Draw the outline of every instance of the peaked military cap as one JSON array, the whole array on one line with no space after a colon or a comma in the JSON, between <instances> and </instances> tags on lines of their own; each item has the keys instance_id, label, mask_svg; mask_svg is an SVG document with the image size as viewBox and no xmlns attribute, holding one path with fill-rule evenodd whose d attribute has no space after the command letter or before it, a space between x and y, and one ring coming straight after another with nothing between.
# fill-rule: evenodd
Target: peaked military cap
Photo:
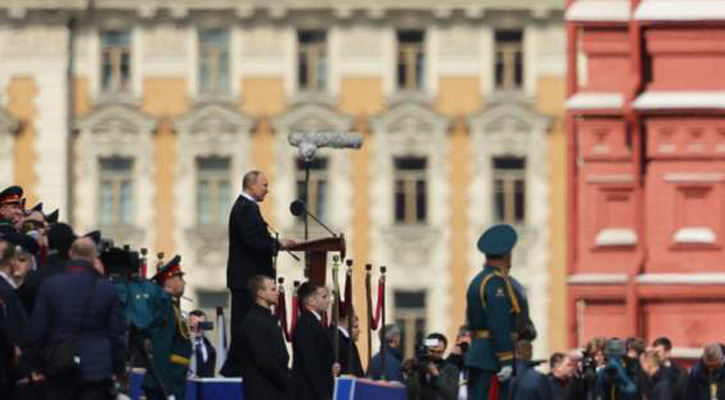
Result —
<instances>
[{"instance_id":1,"label":"peaked military cap","mask_svg":"<svg viewBox=\"0 0 725 400\"><path fill-rule=\"evenodd\" d=\"M166 265L162 266L152 279L158 283L159 285L163 285L165 281L174 276L179 275L185 275L181 270L180 260L181 262L181 256L177 255L169 261Z\"/></svg>"},{"instance_id":2,"label":"peaked military cap","mask_svg":"<svg viewBox=\"0 0 725 400\"><path fill-rule=\"evenodd\" d=\"M23 204L23 189L19 186L10 186L2 191L0 194L0 205L13 204Z\"/></svg>"},{"instance_id":3,"label":"peaked military cap","mask_svg":"<svg viewBox=\"0 0 725 400\"><path fill-rule=\"evenodd\" d=\"M40 249L38 242L29 235L12 232L11 233L4 235L4 239L9 242L23 249L21 250L28 253L33 255L37 255Z\"/></svg>"},{"instance_id":4,"label":"peaked military cap","mask_svg":"<svg viewBox=\"0 0 725 400\"><path fill-rule=\"evenodd\" d=\"M500 256L511 252L517 241L518 235L512 226L505 224L498 225L494 225L485 231L478 240L477 244L478 250L487 255L494 256Z\"/></svg>"},{"instance_id":5,"label":"peaked military cap","mask_svg":"<svg viewBox=\"0 0 725 400\"><path fill-rule=\"evenodd\" d=\"M57 209L45 216L46 218L46 222L50 224L54 224L58 222L59 218L59 209Z\"/></svg>"}]
</instances>

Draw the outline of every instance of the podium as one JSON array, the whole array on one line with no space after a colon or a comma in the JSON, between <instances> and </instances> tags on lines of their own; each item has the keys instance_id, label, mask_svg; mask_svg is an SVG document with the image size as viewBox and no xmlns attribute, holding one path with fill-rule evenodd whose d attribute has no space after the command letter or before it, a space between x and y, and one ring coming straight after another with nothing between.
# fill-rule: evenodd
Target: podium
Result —
<instances>
[{"instance_id":1,"label":"podium","mask_svg":"<svg viewBox=\"0 0 725 400\"><path fill-rule=\"evenodd\" d=\"M327 253L332 252L339 252L341 261L345 259L346 251L346 247L344 235L340 234L339 236L328 237L295 244L284 248L291 251L302 251L306 253L307 264L310 268L305 270L305 276L313 282L324 286L326 281L327 259Z\"/></svg>"}]
</instances>

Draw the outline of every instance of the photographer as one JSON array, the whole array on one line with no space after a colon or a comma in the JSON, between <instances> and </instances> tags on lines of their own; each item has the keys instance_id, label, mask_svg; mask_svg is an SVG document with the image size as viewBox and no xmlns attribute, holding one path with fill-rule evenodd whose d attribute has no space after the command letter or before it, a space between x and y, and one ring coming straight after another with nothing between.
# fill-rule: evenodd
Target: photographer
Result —
<instances>
[{"instance_id":1,"label":"photographer","mask_svg":"<svg viewBox=\"0 0 725 400\"><path fill-rule=\"evenodd\" d=\"M189 370L190 376L202 378L213 378L216 364L216 351L209 340L205 337L204 332L213 329L213 322L207 322L205 313L200 310L194 310L189 313L189 327L192 338L192 343L193 351Z\"/></svg>"},{"instance_id":2,"label":"photographer","mask_svg":"<svg viewBox=\"0 0 725 400\"><path fill-rule=\"evenodd\" d=\"M543 361L532 361L533 351L532 346L530 341L522 339L516 343L516 354L515 373L512 379L511 386L511 400L553 400L552 390L545 376L535 369Z\"/></svg>"},{"instance_id":3,"label":"photographer","mask_svg":"<svg viewBox=\"0 0 725 400\"><path fill-rule=\"evenodd\" d=\"M447 339L441 333L433 333L428 336L423 344L416 347L416 353L415 358L404 362L403 369L406 379L407 394L409 400L457 400L460 368L456 363L443 361L443 356L447 346Z\"/></svg>"},{"instance_id":4,"label":"photographer","mask_svg":"<svg viewBox=\"0 0 725 400\"><path fill-rule=\"evenodd\" d=\"M632 361L627 358L627 349L625 343L621 339L613 338L606 342L604 353L607 361L605 367L596 372L596 390L598 398L604 400L637 400L641 397L636 383L637 377L634 373L631 365Z\"/></svg>"}]
</instances>

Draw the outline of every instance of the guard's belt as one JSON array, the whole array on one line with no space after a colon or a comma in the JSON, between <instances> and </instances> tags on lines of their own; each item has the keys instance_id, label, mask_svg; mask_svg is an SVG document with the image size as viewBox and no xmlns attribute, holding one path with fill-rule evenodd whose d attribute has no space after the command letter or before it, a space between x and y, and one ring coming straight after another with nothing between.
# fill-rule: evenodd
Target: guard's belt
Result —
<instances>
[{"instance_id":1,"label":"guard's belt","mask_svg":"<svg viewBox=\"0 0 725 400\"><path fill-rule=\"evenodd\" d=\"M170 357L170 362L179 365L185 366L189 366L190 364L190 360L188 357L184 357L176 354L171 354Z\"/></svg>"},{"instance_id":2,"label":"guard's belt","mask_svg":"<svg viewBox=\"0 0 725 400\"><path fill-rule=\"evenodd\" d=\"M478 339L490 339L491 337L491 332L488 330L482 329L478 329L480 330L475 330L473 333L473 338ZM518 333L513 332L512 334L511 332L511 337L512 341L514 341L518 340Z\"/></svg>"}]
</instances>

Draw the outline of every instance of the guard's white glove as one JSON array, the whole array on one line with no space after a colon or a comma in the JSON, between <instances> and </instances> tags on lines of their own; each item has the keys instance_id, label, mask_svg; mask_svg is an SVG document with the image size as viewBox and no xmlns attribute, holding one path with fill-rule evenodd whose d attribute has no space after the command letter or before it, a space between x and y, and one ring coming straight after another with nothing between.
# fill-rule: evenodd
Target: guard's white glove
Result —
<instances>
[{"instance_id":1,"label":"guard's white glove","mask_svg":"<svg viewBox=\"0 0 725 400\"><path fill-rule=\"evenodd\" d=\"M501 370L497 373L497 377L499 381L500 382L504 382L508 380L512 377L513 371L513 367L511 366L505 366L501 368Z\"/></svg>"}]
</instances>

